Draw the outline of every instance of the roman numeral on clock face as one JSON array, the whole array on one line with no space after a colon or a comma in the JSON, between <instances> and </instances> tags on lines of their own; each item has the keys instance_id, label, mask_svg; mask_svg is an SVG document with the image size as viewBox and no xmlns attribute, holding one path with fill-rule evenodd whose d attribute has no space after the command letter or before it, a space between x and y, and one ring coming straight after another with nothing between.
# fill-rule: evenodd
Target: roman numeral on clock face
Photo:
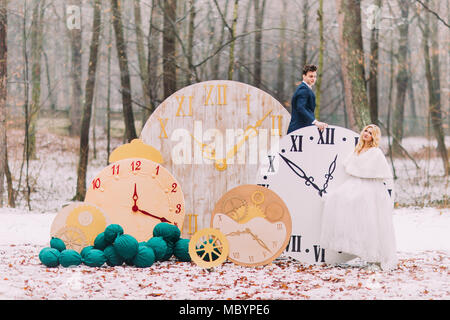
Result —
<instances>
[{"instance_id":1,"label":"roman numeral on clock face","mask_svg":"<svg viewBox=\"0 0 450 320\"><path fill-rule=\"evenodd\" d=\"M287 252L301 252L301 235L292 235L290 239L289 243L286 249Z\"/></svg>"},{"instance_id":2,"label":"roman numeral on clock face","mask_svg":"<svg viewBox=\"0 0 450 320\"><path fill-rule=\"evenodd\" d=\"M178 107L176 115L178 117L193 116L192 107L192 102L193 96L189 96L188 99L188 110L187 114L183 108L185 104L186 97L184 96L177 96L174 98L176 98L178 105Z\"/></svg>"},{"instance_id":3,"label":"roman numeral on clock face","mask_svg":"<svg viewBox=\"0 0 450 320\"><path fill-rule=\"evenodd\" d=\"M205 106L214 105L220 105L222 106L227 105L227 85L223 84L218 84L220 85L205 85L205 100L204 104ZM215 92L215 95L212 94ZM214 101L214 97L216 98Z\"/></svg>"},{"instance_id":4,"label":"roman numeral on clock face","mask_svg":"<svg viewBox=\"0 0 450 320\"><path fill-rule=\"evenodd\" d=\"M268 172L275 172L274 164L275 156L272 156L268 155L269 163L269 167Z\"/></svg>"},{"instance_id":5,"label":"roman numeral on clock face","mask_svg":"<svg viewBox=\"0 0 450 320\"><path fill-rule=\"evenodd\" d=\"M315 261L318 263L320 258L320 262L325 262L325 249L319 247L321 246L318 245L314 245L314 253Z\"/></svg>"},{"instance_id":6,"label":"roman numeral on clock face","mask_svg":"<svg viewBox=\"0 0 450 320\"><path fill-rule=\"evenodd\" d=\"M299 135L290 135L292 144L290 151L293 152L302 152L302 144L303 136Z\"/></svg>"},{"instance_id":7,"label":"roman numeral on clock face","mask_svg":"<svg viewBox=\"0 0 450 320\"><path fill-rule=\"evenodd\" d=\"M334 136L335 128L327 128L323 131L318 130L320 136L319 137L318 144L334 145ZM324 136L325 133L325 138Z\"/></svg>"}]
</instances>

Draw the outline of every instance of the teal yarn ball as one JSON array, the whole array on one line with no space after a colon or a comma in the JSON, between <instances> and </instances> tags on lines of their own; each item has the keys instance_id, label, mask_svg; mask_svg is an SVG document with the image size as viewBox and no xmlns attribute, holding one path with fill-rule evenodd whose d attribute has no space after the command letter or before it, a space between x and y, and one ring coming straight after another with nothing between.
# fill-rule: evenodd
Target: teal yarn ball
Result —
<instances>
[{"instance_id":1,"label":"teal yarn ball","mask_svg":"<svg viewBox=\"0 0 450 320\"><path fill-rule=\"evenodd\" d=\"M160 262L165 255L168 248L167 244L162 237L154 237L148 240L147 242L147 246L153 249L153 250L155 254L155 260Z\"/></svg>"},{"instance_id":2,"label":"teal yarn ball","mask_svg":"<svg viewBox=\"0 0 450 320\"><path fill-rule=\"evenodd\" d=\"M138 241L132 236L127 234L125 234L117 237L113 244L113 246L116 251L122 258L126 260L134 257L138 253L139 245Z\"/></svg>"},{"instance_id":3,"label":"teal yarn ball","mask_svg":"<svg viewBox=\"0 0 450 320\"><path fill-rule=\"evenodd\" d=\"M106 261L107 265L112 267L121 265L124 263L124 259L118 254L112 245L110 245L104 249L104 255L105 255L107 260Z\"/></svg>"},{"instance_id":4,"label":"teal yarn ball","mask_svg":"<svg viewBox=\"0 0 450 320\"><path fill-rule=\"evenodd\" d=\"M164 255L161 259L161 261L168 261L172 256L174 252L174 248L175 244L169 241L165 241L167 245L167 249Z\"/></svg>"},{"instance_id":5,"label":"teal yarn ball","mask_svg":"<svg viewBox=\"0 0 450 320\"><path fill-rule=\"evenodd\" d=\"M107 259L103 251L96 249L91 249L86 255L84 259L83 260L84 264L85 264L91 267L101 267L105 262L106 264Z\"/></svg>"},{"instance_id":6,"label":"teal yarn ball","mask_svg":"<svg viewBox=\"0 0 450 320\"><path fill-rule=\"evenodd\" d=\"M98 234L94 241L94 248L102 251L111 243L108 243L105 239L105 233L103 232L99 234Z\"/></svg>"},{"instance_id":7,"label":"teal yarn ball","mask_svg":"<svg viewBox=\"0 0 450 320\"><path fill-rule=\"evenodd\" d=\"M82 260L81 255L76 251L72 249L66 249L60 253L59 260L59 261L62 266L68 268L66 267L78 266L81 264Z\"/></svg>"},{"instance_id":8,"label":"teal yarn ball","mask_svg":"<svg viewBox=\"0 0 450 320\"><path fill-rule=\"evenodd\" d=\"M83 259L84 259L86 255L90 250L94 249L94 246L88 246L84 248L83 248L81 252L80 253L80 254L82 258Z\"/></svg>"},{"instance_id":9,"label":"teal yarn ball","mask_svg":"<svg viewBox=\"0 0 450 320\"><path fill-rule=\"evenodd\" d=\"M153 249L149 247L145 246L140 246L136 255L133 259L132 261L134 266L138 267L139 268L144 268L152 266L155 261L155 255Z\"/></svg>"},{"instance_id":10,"label":"teal yarn ball","mask_svg":"<svg viewBox=\"0 0 450 320\"><path fill-rule=\"evenodd\" d=\"M63 240L60 239L55 237L52 237L51 241L50 239L50 247L56 249L61 252L65 250L66 250L66 246L63 241Z\"/></svg>"},{"instance_id":11,"label":"teal yarn ball","mask_svg":"<svg viewBox=\"0 0 450 320\"><path fill-rule=\"evenodd\" d=\"M192 260L189 254L189 244L190 240L188 239L180 239L175 243L174 250L174 254L176 258L180 261L184 262L188 262Z\"/></svg>"},{"instance_id":12,"label":"teal yarn ball","mask_svg":"<svg viewBox=\"0 0 450 320\"><path fill-rule=\"evenodd\" d=\"M153 236L156 237L161 237L167 242L169 242L176 243L180 238L181 233L179 228L177 226L167 223L163 222L165 223L160 223L155 226L153 230Z\"/></svg>"},{"instance_id":13,"label":"teal yarn ball","mask_svg":"<svg viewBox=\"0 0 450 320\"><path fill-rule=\"evenodd\" d=\"M59 265L59 261L60 251L54 248L46 247L41 250L39 254L39 258L42 264L43 264L48 267L56 267Z\"/></svg>"},{"instance_id":14,"label":"teal yarn ball","mask_svg":"<svg viewBox=\"0 0 450 320\"><path fill-rule=\"evenodd\" d=\"M115 241L116 237L123 234L124 232L123 228L120 225L116 224L109 224L111 225L107 226L104 232L104 237L105 241L109 244L111 244Z\"/></svg>"}]
</instances>

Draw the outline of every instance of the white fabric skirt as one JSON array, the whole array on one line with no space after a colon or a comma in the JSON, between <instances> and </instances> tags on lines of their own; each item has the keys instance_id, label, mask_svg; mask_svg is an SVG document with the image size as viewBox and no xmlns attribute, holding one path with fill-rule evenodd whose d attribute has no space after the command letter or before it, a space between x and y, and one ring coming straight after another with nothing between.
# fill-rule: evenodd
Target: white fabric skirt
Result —
<instances>
[{"instance_id":1,"label":"white fabric skirt","mask_svg":"<svg viewBox=\"0 0 450 320\"><path fill-rule=\"evenodd\" d=\"M382 180L362 178L351 176L338 189L324 195L324 205L321 226L320 242L322 247L355 255L368 262L374 263L378 262L383 270L394 270L397 266L396 243L392 217L393 207L393 202Z\"/></svg>"}]
</instances>

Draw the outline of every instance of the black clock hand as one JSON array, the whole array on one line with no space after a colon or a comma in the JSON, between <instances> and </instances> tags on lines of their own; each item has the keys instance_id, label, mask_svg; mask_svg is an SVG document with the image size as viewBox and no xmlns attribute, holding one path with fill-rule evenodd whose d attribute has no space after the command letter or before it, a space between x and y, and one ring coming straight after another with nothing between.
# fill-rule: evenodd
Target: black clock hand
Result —
<instances>
[{"instance_id":1,"label":"black clock hand","mask_svg":"<svg viewBox=\"0 0 450 320\"><path fill-rule=\"evenodd\" d=\"M286 163L289 167L296 175L305 180L305 185L309 186L312 185L318 192L320 197L321 196L322 198L322 192L323 190L318 187L314 182L314 178L312 176L308 177L304 170L290 160L283 156L284 155L279 154L280 156ZM300 171L301 173L297 172Z\"/></svg>"},{"instance_id":2,"label":"black clock hand","mask_svg":"<svg viewBox=\"0 0 450 320\"><path fill-rule=\"evenodd\" d=\"M328 182L334 178L332 174L333 174L336 168L337 154L336 156L332 162L329 167L328 172L329 173L325 174L326 181L323 186L322 191L322 192L326 193L326 189L328 188Z\"/></svg>"}]
</instances>

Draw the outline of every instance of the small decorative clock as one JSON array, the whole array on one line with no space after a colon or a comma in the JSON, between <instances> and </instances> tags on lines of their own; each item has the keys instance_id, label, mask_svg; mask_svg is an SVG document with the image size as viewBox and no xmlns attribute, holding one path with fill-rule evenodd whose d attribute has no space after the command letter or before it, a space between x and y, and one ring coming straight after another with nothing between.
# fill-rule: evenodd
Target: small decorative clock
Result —
<instances>
[{"instance_id":1,"label":"small decorative clock","mask_svg":"<svg viewBox=\"0 0 450 320\"><path fill-rule=\"evenodd\" d=\"M195 231L209 226L213 206L222 195L232 187L253 182L259 166L260 159L265 157L268 150L278 143L280 137L285 134L290 120L290 114L278 101L267 93L255 87L243 83L232 81L217 80L197 83L177 91L161 103L146 122L140 137L143 141L160 151L165 161L164 166L177 177L182 184L186 200L188 222L183 234L192 235Z\"/></svg>"},{"instance_id":2,"label":"small decorative clock","mask_svg":"<svg viewBox=\"0 0 450 320\"><path fill-rule=\"evenodd\" d=\"M255 185L243 185L232 189L224 195L217 203L214 209L212 216L211 226L216 229L220 230L227 238L230 247L229 260L237 264L245 266L256 266L268 264L282 254L288 244L291 234L292 224L289 211L283 200L273 191L263 187Z\"/></svg>"},{"instance_id":3,"label":"small decorative clock","mask_svg":"<svg viewBox=\"0 0 450 320\"><path fill-rule=\"evenodd\" d=\"M52 237L57 237L64 241L68 249L72 249L79 252L85 247L93 244L96 237L99 233L103 232L107 225L111 223L105 212L98 206L84 202L74 202L62 208L55 217L52 223L50 233Z\"/></svg>"},{"instance_id":4,"label":"small decorative clock","mask_svg":"<svg viewBox=\"0 0 450 320\"><path fill-rule=\"evenodd\" d=\"M321 247L319 242L321 217L324 196L329 192L337 188L346 180L348 176L343 167L343 162L347 156L353 152L359 137L357 133L342 127L328 126L323 132L313 125L292 132L281 139L279 151L268 155L268 164L261 167L257 177L257 184L273 190L285 201L292 218L292 234L287 250L287 255L302 262L309 263L342 263L355 257L351 255L332 251Z\"/></svg>"},{"instance_id":5,"label":"small decorative clock","mask_svg":"<svg viewBox=\"0 0 450 320\"><path fill-rule=\"evenodd\" d=\"M104 168L93 180L86 194L85 201L96 205L103 209L113 224L119 224L124 228L124 232L133 236L139 241L146 241L153 236L153 227L160 222L166 222L177 226L181 230L183 226L185 211L184 196L179 182L173 177L169 171L160 164L144 158L130 158L117 161Z\"/></svg>"}]
</instances>

